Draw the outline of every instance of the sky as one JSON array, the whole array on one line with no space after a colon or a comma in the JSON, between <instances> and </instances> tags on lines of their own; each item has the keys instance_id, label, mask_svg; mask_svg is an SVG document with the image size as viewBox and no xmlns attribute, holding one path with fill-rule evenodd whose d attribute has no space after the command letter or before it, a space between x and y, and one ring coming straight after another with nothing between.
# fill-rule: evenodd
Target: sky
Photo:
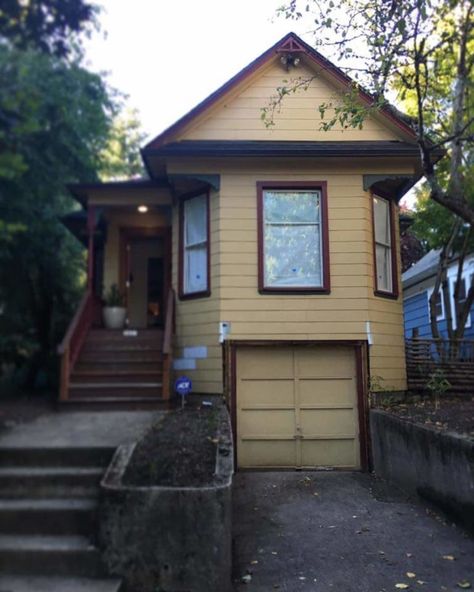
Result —
<instances>
[{"instance_id":1,"label":"sky","mask_svg":"<svg viewBox=\"0 0 474 592\"><path fill-rule=\"evenodd\" d=\"M138 109L145 133L151 139L177 120L291 30L311 42L311 35L306 34L304 24L275 17L277 8L283 4L283 0L137 0L97 0L103 9L100 19L103 32L95 35L86 45L86 65L95 72L108 72L109 84L128 95L129 105Z\"/></svg>"},{"instance_id":2,"label":"sky","mask_svg":"<svg viewBox=\"0 0 474 592\"><path fill-rule=\"evenodd\" d=\"M100 21L102 31L86 42L86 66L93 71L104 73L110 85L128 96L128 106L137 109L148 142L176 121L291 30L311 44L314 40L308 22L288 20L277 16L277 10L286 0L172 0L96 0L102 7ZM410 192L404 201L412 208L414 201L414 193ZM331 55L323 50L324 55L331 60Z\"/></svg>"}]
</instances>

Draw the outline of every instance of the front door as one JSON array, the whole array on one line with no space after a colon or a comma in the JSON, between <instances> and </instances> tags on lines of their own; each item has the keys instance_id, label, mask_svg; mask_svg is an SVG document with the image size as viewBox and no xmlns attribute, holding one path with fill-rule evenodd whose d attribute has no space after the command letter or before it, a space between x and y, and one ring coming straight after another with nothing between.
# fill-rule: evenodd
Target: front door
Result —
<instances>
[{"instance_id":1,"label":"front door","mask_svg":"<svg viewBox=\"0 0 474 592\"><path fill-rule=\"evenodd\" d=\"M119 272L120 286L126 295L127 313L128 324L130 328L162 327L165 321L167 293L171 284L171 229L167 227L128 227L120 229L120 243Z\"/></svg>"},{"instance_id":2,"label":"front door","mask_svg":"<svg viewBox=\"0 0 474 592\"><path fill-rule=\"evenodd\" d=\"M164 286L163 269L164 246L162 238L136 238L130 240L127 246L129 265L127 287L128 321L131 328L143 328L162 325L163 321L163 290Z\"/></svg>"}]
</instances>

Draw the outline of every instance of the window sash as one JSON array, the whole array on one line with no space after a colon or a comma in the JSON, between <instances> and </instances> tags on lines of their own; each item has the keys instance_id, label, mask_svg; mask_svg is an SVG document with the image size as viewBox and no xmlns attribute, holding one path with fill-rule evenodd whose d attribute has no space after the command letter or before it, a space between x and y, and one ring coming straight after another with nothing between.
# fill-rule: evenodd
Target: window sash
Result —
<instances>
[{"instance_id":1,"label":"window sash","mask_svg":"<svg viewBox=\"0 0 474 592\"><path fill-rule=\"evenodd\" d=\"M299 191L291 190L264 190L262 194L263 206L263 265L264 287L288 289L295 288L318 288L323 286L323 269L321 225L321 190L303 190Z\"/></svg>"},{"instance_id":2,"label":"window sash","mask_svg":"<svg viewBox=\"0 0 474 592\"><path fill-rule=\"evenodd\" d=\"M203 194L188 199L183 202L183 227L182 236L183 240L182 247L183 251L182 264L182 289L183 295L189 295L201 293L207 291L209 286L208 279L208 200L207 195Z\"/></svg>"},{"instance_id":3,"label":"window sash","mask_svg":"<svg viewBox=\"0 0 474 592\"><path fill-rule=\"evenodd\" d=\"M394 293L394 279L392 239L391 224L390 202L377 196L373 196L374 235L375 251L375 274L376 290L389 294Z\"/></svg>"}]
</instances>

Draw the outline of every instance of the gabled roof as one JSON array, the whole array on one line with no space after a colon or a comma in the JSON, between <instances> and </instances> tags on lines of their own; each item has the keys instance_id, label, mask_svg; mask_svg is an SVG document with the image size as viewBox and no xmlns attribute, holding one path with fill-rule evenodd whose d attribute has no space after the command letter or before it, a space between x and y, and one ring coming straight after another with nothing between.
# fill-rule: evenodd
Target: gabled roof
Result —
<instances>
[{"instance_id":1,"label":"gabled roof","mask_svg":"<svg viewBox=\"0 0 474 592\"><path fill-rule=\"evenodd\" d=\"M402 274L402 278L403 288L405 289L426 279L435 275L438 265L441 249L432 249L415 264Z\"/></svg>"},{"instance_id":2,"label":"gabled roof","mask_svg":"<svg viewBox=\"0 0 474 592\"><path fill-rule=\"evenodd\" d=\"M302 54L312 63L325 71L335 80L347 88L354 84L354 80L295 34L291 32L286 35L273 46L266 51L203 101L163 132L147 144L142 150L142 155L144 156L164 145L170 140L186 125L210 108L225 95L230 92L252 74L280 53L289 52L293 54ZM381 114L394 124L406 134L415 139L415 134L408 122L408 117L403 115L395 107L387 106L381 110ZM361 88L359 92L361 100L368 104L372 104L374 100L372 96Z\"/></svg>"}]
</instances>

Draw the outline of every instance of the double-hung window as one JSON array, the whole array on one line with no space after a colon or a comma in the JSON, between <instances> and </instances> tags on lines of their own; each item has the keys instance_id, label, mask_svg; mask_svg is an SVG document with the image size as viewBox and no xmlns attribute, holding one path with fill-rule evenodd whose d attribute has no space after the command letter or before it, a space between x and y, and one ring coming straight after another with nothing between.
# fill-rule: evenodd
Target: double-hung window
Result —
<instances>
[{"instance_id":1,"label":"double-hung window","mask_svg":"<svg viewBox=\"0 0 474 592\"><path fill-rule=\"evenodd\" d=\"M329 272L327 239L328 235L326 208L326 183L314 184L276 184L258 183L259 249L259 289L263 292L329 292Z\"/></svg>"},{"instance_id":2,"label":"double-hung window","mask_svg":"<svg viewBox=\"0 0 474 592\"><path fill-rule=\"evenodd\" d=\"M396 266L396 262L394 252L393 235L393 222L390 201L374 195L373 202L374 238L375 260L375 290L378 295L397 297Z\"/></svg>"},{"instance_id":3,"label":"double-hung window","mask_svg":"<svg viewBox=\"0 0 474 592\"><path fill-rule=\"evenodd\" d=\"M209 200L207 194L201 194L184 199L181 204L180 263L180 298L206 296L210 294L209 275Z\"/></svg>"}]
</instances>

